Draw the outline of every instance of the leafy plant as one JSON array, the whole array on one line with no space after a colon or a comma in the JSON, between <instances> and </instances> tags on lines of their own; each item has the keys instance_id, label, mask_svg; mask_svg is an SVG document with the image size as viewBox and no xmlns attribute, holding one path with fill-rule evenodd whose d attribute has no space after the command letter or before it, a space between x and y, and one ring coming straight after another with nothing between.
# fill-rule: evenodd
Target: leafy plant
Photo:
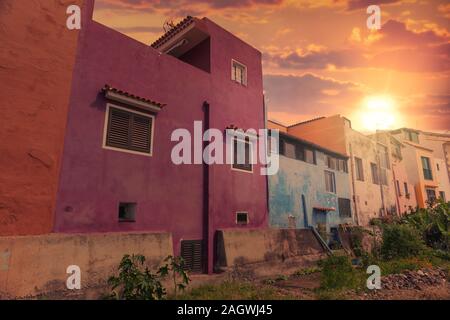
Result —
<instances>
[{"instance_id":1,"label":"leafy plant","mask_svg":"<svg viewBox=\"0 0 450 320\"><path fill-rule=\"evenodd\" d=\"M333 255L324 260L319 261L319 266L322 267L321 284L321 289L331 289L352 288L356 287L360 284L360 280L358 276L357 271L353 268L349 257L345 256L341 256Z\"/></svg>"},{"instance_id":2,"label":"leafy plant","mask_svg":"<svg viewBox=\"0 0 450 320\"><path fill-rule=\"evenodd\" d=\"M386 225L386 223L383 227L383 237L381 247L381 254L384 259L405 258L423 254L425 247L420 235L417 230L407 225L395 224Z\"/></svg>"},{"instance_id":3,"label":"leafy plant","mask_svg":"<svg viewBox=\"0 0 450 320\"><path fill-rule=\"evenodd\" d=\"M122 259L119 265L119 276L112 276L108 279L108 283L112 288L111 298L130 300L158 300L163 299L166 294L166 292L160 281L161 273L159 270L155 275L145 265L145 257L142 255L131 255L126 254Z\"/></svg>"},{"instance_id":4,"label":"leafy plant","mask_svg":"<svg viewBox=\"0 0 450 320\"><path fill-rule=\"evenodd\" d=\"M164 260L165 264L158 269L156 273L152 273L145 264L146 257L139 254L131 256L127 254L122 259L119 265L119 276L112 276L108 279L108 283L111 287L112 292L109 297L114 299L135 300L160 300L166 298L166 290L160 282L165 278L170 275L174 285L174 293L176 297L177 290L184 290L190 281L190 279L184 268L184 260L180 257L169 256Z\"/></svg>"},{"instance_id":5,"label":"leafy plant","mask_svg":"<svg viewBox=\"0 0 450 320\"><path fill-rule=\"evenodd\" d=\"M435 203L429 203L427 208L418 209L414 212L412 212L401 219L400 223L409 225L419 231L423 239L428 246L437 249L448 251L450 248L450 233L449 229L450 223L450 211L449 204L441 200Z\"/></svg>"},{"instance_id":6,"label":"leafy plant","mask_svg":"<svg viewBox=\"0 0 450 320\"><path fill-rule=\"evenodd\" d=\"M174 295L177 296L177 289L182 291L186 288L190 281L190 279L184 267L184 260L181 256L175 257L170 255L164 260L166 264L158 270L163 277L171 273L171 275L174 287ZM181 282L178 282L178 278L181 278Z\"/></svg>"}]
</instances>

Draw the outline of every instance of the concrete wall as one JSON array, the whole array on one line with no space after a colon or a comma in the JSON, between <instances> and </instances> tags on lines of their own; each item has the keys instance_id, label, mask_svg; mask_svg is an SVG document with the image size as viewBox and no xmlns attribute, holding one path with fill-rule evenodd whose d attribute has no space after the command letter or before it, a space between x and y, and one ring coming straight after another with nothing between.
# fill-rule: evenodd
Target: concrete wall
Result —
<instances>
[{"instance_id":1,"label":"concrete wall","mask_svg":"<svg viewBox=\"0 0 450 320\"><path fill-rule=\"evenodd\" d=\"M310 229L274 229L252 230L225 229L218 231L218 235L217 246L219 246L217 264L221 267L229 267L234 265L283 260L292 257L307 255L313 255L325 253L323 249Z\"/></svg>"},{"instance_id":2,"label":"concrete wall","mask_svg":"<svg viewBox=\"0 0 450 320\"><path fill-rule=\"evenodd\" d=\"M27 1L1 0L0 5L0 91L2 115L0 119L0 235L17 235L46 233L52 230L56 191L66 123L72 76L75 60L79 30L67 30L66 23L67 16L66 10L69 5L76 4L82 6L83 0L64 1L48 0Z\"/></svg>"},{"instance_id":3,"label":"concrete wall","mask_svg":"<svg viewBox=\"0 0 450 320\"><path fill-rule=\"evenodd\" d=\"M326 158L323 152L316 151L316 165L293 159L280 155L280 169L276 175L269 176L269 200L270 208L269 212L270 220L270 225L273 227L286 228L290 227L305 228L309 226L313 226L317 227L318 222L326 223L327 229L343 223L349 223L354 222L352 218L344 218L339 216L338 198L342 198L351 199L349 179L348 173L328 169L325 164ZM326 192L324 170L328 170L335 173L337 194ZM313 213L313 207L334 207L337 211L330 211L326 213ZM308 226L305 225L305 217L302 202L302 195L304 195ZM289 216L295 217L295 226L290 225L289 220ZM326 220L320 221L318 215L324 215Z\"/></svg>"},{"instance_id":4,"label":"concrete wall","mask_svg":"<svg viewBox=\"0 0 450 320\"><path fill-rule=\"evenodd\" d=\"M98 298L98 294L105 289L105 282L111 275L116 273L120 261L124 254L141 254L145 255L150 266L155 267L168 255L173 255L172 240L170 233L107 233L103 234L54 234L31 236L0 237L0 298L10 298L41 295L48 295L60 297L82 294L90 289L96 289L97 296L89 298ZM68 265L78 265L81 270L81 292L66 289L66 281L69 276L66 272Z\"/></svg>"}]
</instances>

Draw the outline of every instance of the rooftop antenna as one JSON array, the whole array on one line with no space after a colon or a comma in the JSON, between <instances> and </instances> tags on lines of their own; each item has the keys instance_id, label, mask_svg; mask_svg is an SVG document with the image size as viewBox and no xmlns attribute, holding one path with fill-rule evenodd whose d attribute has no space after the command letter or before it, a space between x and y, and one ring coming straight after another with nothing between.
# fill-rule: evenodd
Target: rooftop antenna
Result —
<instances>
[{"instance_id":1,"label":"rooftop antenna","mask_svg":"<svg viewBox=\"0 0 450 320\"><path fill-rule=\"evenodd\" d=\"M174 19L175 18L171 17L167 19L166 20L163 25L164 32L166 33L175 27Z\"/></svg>"}]
</instances>

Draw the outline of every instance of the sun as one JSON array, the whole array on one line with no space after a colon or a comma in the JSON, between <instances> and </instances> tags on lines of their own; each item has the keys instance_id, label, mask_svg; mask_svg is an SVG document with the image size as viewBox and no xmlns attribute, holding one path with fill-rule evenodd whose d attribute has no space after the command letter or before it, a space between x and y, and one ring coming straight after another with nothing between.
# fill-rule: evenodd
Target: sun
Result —
<instances>
[{"instance_id":1,"label":"sun","mask_svg":"<svg viewBox=\"0 0 450 320\"><path fill-rule=\"evenodd\" d=\"M397 117L396 113L394 100L389 96L372 96L364 98L360 111L360 119L363 128L369 131L384 130L393 129L397 122Z\"/></svg>"}]
</instances>

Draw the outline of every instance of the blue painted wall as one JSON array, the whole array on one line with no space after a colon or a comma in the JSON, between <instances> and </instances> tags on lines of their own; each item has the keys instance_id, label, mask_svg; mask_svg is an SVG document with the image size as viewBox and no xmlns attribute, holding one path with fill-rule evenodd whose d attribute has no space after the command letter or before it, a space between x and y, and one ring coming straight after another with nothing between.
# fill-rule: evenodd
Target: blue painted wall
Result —
<instances>
[{"instance_id":1,"label":"blue painted wall","mask_svg":"<svg viewBox=\"0 0 450 320\"><path fill-rule=\"evenodd\" d=\"M272 227L285 228L289 228L289 216L295 217L296 228L305 228L307 223L316 227L318 223L325 223L329 232L330 228L342 223L349 223L353 222L353 218L341 218L339 215L338 198L342 198L351 199L349 174L341 171L331 170L326 167L326 155L322 152L316 151L316 164L310 164L299 160L293 159L280 155L280 167L277 174L269 177L269 194L270 224ZM325 170L335 172L336 188L336 194L330 193L325 191ZM334 207L337 211L329 211L325 213L318 211L314 212L312 207ZM302 202L302 194L305 202L306 216L305 218Z\"/></svg>"}]
</instances>

